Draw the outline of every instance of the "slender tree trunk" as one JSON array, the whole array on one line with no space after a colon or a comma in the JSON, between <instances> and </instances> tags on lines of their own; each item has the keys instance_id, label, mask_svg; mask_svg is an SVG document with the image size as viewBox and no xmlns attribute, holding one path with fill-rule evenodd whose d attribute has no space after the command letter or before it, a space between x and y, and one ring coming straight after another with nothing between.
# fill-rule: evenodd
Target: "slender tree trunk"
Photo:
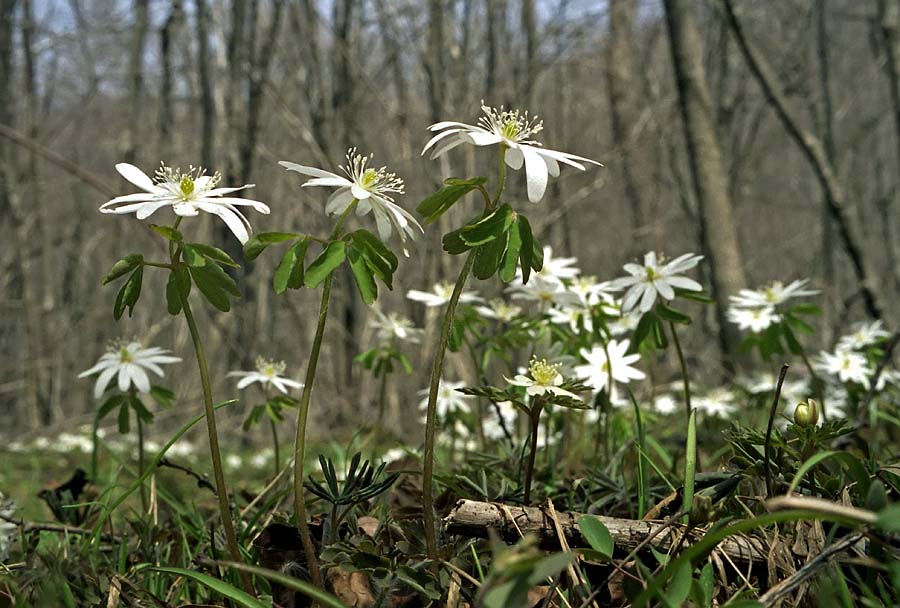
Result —
<instances>
[{"instance_id":1,"label":"slender tree trunk","mask_svg":"<svg viewBox=\"0 0 900 608\"><path fill-rule=\"evenodd\" d=\"M198 42L197 59L197 66L200 91L201 119L200 159L203 166L212 169L215 165L216 159L214 155L216 119L216 110L213 91L209 33L208 26L211 16L206 0L194 0L195 12L195 24Z\"/></svg>"},{"instance_id":2,"label":"slender tree trunk","mask_svg":"<svg viewBox=\"0 0 900 608\"><path fill-rule=\"evenodd\" d=\"M442 119L446 85L446 66L444 56L445 44L444 27L444 16L445 4L444 0L428 0L428 30L427 34L426 71L428 98L431 121L435 123Z\"/></svg>"},{"instance_id":3,"label":"slender tree trunk","mask_svg":"<svg viewBox=\"0 0 900 608\"><path fill-rule=\"evenodd\" d=\"M524 38L524 52L520 84L518 88L517 103L522 107L533 110L534 90L537 73L536 57L537 53L538 39L534 0L521 0L521 27Z\"/></svg>"},{"instance_id":4,"label":"slender tree trunk","mask_svg":"<svg viewBox=\"0 0 900 608\"><path fill-rule=\"evenodd\" d=\"M888 79L895 129L896 161L900 167L900 0L879 0L878 5L881 36L885 57L884 67ZM898 212L897 201L898 193L891 196L883 197L879 206L883 231L890 236L884 243L888 266L893 269L893 277L895 290L900 293L900 254L897 250L897 218Z\"/></svg>"},{"instance_id":5,"label":"slender tree trunk","mask_svg":"<svg viewBox=\"0 0 900 608\"><path fill-rule=\"evenodd\" d=\"M169 13L163 26L160 30L160 67L161 67L159 112L158 117L158 131L161 150L166 151L174 147L171 137L173 132L174 117L172 52L173 38L182 18L181 0L172 0Z\"/></svg>"},{"instance_id":6,"label":"slender tree trunk","mask_svg":"<svg viewBox=\"0 0 900 608\"><path fill-rule=\"evenodd\" d=\"M737 357L737 347L740 339L736 329L727 319L728 296L735 293L745 285L745 281L730 197L728 193L727 180L717 136L703 62L703 51L699 34L692 14L694 3L688 0L665 0L664 5L681 112L694 188L697 199L702 243L712 281L712 294L715 299L720 351L727 369L732 369Z\"/></svg>"},{"instance_id":7,"label":"slender tree trunk","mask_svg":"<svg viewBox=\"0 0 900 608\"><path fill-rule=\"evenodd\" d=\"M651 199L650 193L646 191L645 183L636 174L635 168L641 164L634 139L639 109L634 61L635 53L631 43L633 37L636 6L635 0L609 0L609 37L607 43L606 70L613 142L618 152L620 174L623 182L625 198L632 224L632 254L638 254L648 247L650 233L646 205Z\"/></svg>"},{"instance_id":8,"label":"slender tree trunk","mask_svg":"<svg viewBox=\"0 0 900 608\"><path fill-rule=\"evenodd\" d=\"M149 0L134 0L133 8L134 12L133 35L129 56L129 120L126 128L123 149L123 158L126 162L135 163L137 159L138 140L141 133L141 126L144 89L144 56L149 28Z\"/></svg>"},{"instance_id":9,"label":"slender tree trunk","mask_svg":"<svg viewBox=\"0 0 900 608\"><path fill-rule=\"evenodd\" d=\"M800 122L789 108L784 94L778 84L771 68L748 40L734 10L732 0L723 0L727 18L744 57L751 71L790 137L796 143L811 166L825 195L831 215L838 229L838 233L853 266L867 313L874 318L882 318L887 311L878 281L878 274L862 247L864 237L847 210L847 200L841 184L820 140L800 126Z\"/></svg>"}]
</instances>

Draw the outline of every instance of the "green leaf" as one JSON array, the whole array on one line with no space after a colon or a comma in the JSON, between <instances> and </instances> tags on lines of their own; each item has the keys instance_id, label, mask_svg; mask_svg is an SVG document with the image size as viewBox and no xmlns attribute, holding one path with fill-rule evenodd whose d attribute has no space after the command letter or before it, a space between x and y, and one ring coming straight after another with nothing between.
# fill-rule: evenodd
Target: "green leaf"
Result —
<instances>
[{"instance_id":1,"label":"green leaf","mask_svg":"<svg viewBox=\"0 0 900 608\"><path fill-rule=\"evenodd\" d=\"M190 274L203 295L213 306L224 312L230 311L229 293L235 297L240 297L240 292L233 280L215 263L199 267L189 267Z\"/></svg>"},{"instance_id":2,"label":"green leaf","mask_svg":"<svg viewBox=\"0 0 900 608\"><path fill-rule=\"evenodd\" d=\"M523 273L523 283L527 283L530 277L533 262L534 244L534 240L530 224L525 216L519 215L517 219L517 223L521 242L520 251L520 263Z\"/></svg>"},{"instance_id":3,"label":"green leaf","mask_svg":"<svg viewBox=\"0 0 900 608\"><path fill-rule=\"evenodd\" d=\"M425 199L417 206L417 212L425 218L425 223L429 224L435 221L465 195L487 182L487 177L478 177L469 180L449 179L444 182L448 185Z\"/></svg>"},{"instance_id":4,"label":"green leaf","mask_svg":"<svg viewBox=\"0 0 900 608\"><path fill-rule=\"evenodd\" d=\"M506 283L512 281L515 276L517 266L522 245L522 240L518 218L516 218L510 228L507 234L507 244L500 265L499 276L501 280Z\"/></svg>"},{"instance_id":5,"label":"green leaf","mask_svg":"<svg viewBox=\"0 0 900 608\"><path fill-rule=\"evenodd\" d=\"M665 603L672 608L680 608L690 593L692 580L692 569L690 563L684 563L674 572L664 596Z\"/></svg>"},{"instance_id":6,"label":"green leaf","mask_svg":"<svg viewBox=\"0 0 900 608\"><path fill-rule=\"evenodd\" d=\"M389 289L392 289L392 278L399 265L399 261L396 255L377 237L372 233L366 230L358 230L350 235L352 241L357 245L364 256L368 265L375 275L379 277Z\"/></svg>"},{"instance_id":7,"label":"green leaf","mask_svg":"<svg viewBox=\"0 0 900 608\"><path fill-rule=\"evenodd\" d=\"M206 265L207 258L204 256L190 244L185 244L183 247L182 256L183 260L190 266L194 267L198 267Z\"/></svg>"},{"instance_id":8,"label":"green leaf","mask_svg":"<svg viewBox=\"0 0 900 608\"><path fill-rule=\"evenodd\" d=\"M102 419L114 409L120 406L125 397L121 394L115 394L107 399L98 409L95 419L98 421Z\"/></svg>"},{"instance_id":9,"label":"green leaf","mask_svg":"<svg viewBox=\"0 0 900 608\"><path fill-rule=\"evenodd\" d=\"M147 422L151 422L153 419L153 415L146 407L140 398L136 395L130 395L129 402L130 407L134 410L140 421Z\"/></svg>"},{"instance_id":10,"label":"green leaf","mask_svg":"<svg viewBox=\"0 0 900 608\"><path fill-rule=\"evenodd\" d=\"M446 233L442 239L443 250L452 255L459 255L470 250L472 247L463 241L460 235L462 228Z\"/></svg>"},{"instance_id":11,"label":"green leaf","mask_svg":"<svg viewBox=\"0 0 900 608\"><path fill-rule=\"evenodd\" d=\"M192 243L185 246L185 248L190 247L203 256L213 261L226 266L237 268L240 265L234 261L226 252L218 248L202 243Z\"/></svg>"},{"instance_id":12,"label":"green leaf","mask_svg":"<svg viewBox=\"0 0 900 608\"><path fill-rule=\"evenodd\" d=\"M130 272L143 263L143 255L136 253L124 257L115 263L103 278L101 284L105 285L118 278Z\"/></svg>"},{"instance_id":13,"label":"green leaf","mask_svg":"<svg viewBox=\"0 0 900 608\"><path fill-rule=\"evenodd\" d=\"M294 233L272 232L262 233L252 236L243 246L244 255L248 260L252 260L259 256L269 245L275 244L295 239L304 235Z\"/></svg>"},{"instance_id":14,"label":"green leaf","mask_svg":"<svg viewBox=\"0 0 900 608\"><path fill-rule=\"evenodd\" d=\"M639 321L633 335L632 349L636 353L640 346L651 334L654 330L654 326L658 323L658 319L652 311L643 315Z\"/></svg>"},{"instance_id":15,"label":"green leaf","mask_svg":"<svg viewBox=\"0 0 900 608\"><path fill-rule=\"evenodd\" d=\"M900 533L900 504L895 504L879 511L875 526L885 532L892 533Z\"/></svg>"},{"instance_id":16,"label":"green leaf","mask_svg":"<svg viewBox=\"0 0 900 608\"><path fill-rule=\"evenodd\" d=\"M543 248L540 242L536 237L532 235L532 240L531 267L534 271L538 272L542 270L544 261L544 257Z\"/></svg>"},{"instance_id":17,"label":"green leaf","mask_svg":"<svg viewBox=\"0 0 900 608\"><path fill-rule=\"evenodd\" d=\"M255 598L243 591L226 582L206 574L185 569L170 567L151 567L150 570L171 574L193 580L207 587L216 593L246 608L266 608L267 604Z\"/></svg>"},{"instance_id":18,"label":"green leaf","mask_svg":"<svg viewBox=\"0 0 900 608\"><path fill-rule=\"evenodd\" d=\"M130 430L130 410L126 401L123 398L123 403L121 403L118 415L118 429L121 434L127 434Z\"/></svg>"},{"instance_id":19,"label":"green leaf","mask_svg":"<svg viewBox=\"0 0 900 608\"><path fill-rule=\"evenodd\" d=\"M329 244L324 250L312 263L306 270L305 281L307 287L314 288L321 284L336 268L342 264L346 256L346 242L342 240L338 240Z\"/></svg>"},{"instance_id":20,"label":"green leaf","mask_svg":"<svg viewBox=\"0 0 900 608\"><path fill-rule=\"evenodd\" d=\"M114 306L114 317L117 321L121 316L127 307L129 311L129 317L133 315L134 307L140 296L142 284L143 266L138 266L120 290L117 295Z\"/></svg>"},{"instance_id":21,"label":"green leaf","mask_svg":"<svg viewBox=\"0 0 900 608\"><path fill-rule=\"evenodd\" d=\"M531 586L543 583L549 578L553 577L568 566L569 563L574 559L575 555L570 552L561 552L547 556L536 563L527 580Z\"/></svg>"},{"instance_id":22,"label":"green leaf","mask_svg":"<svg viewBox=\"0 0 900 608\"><path fill-rule=\"evenodd\" d=\"M179 265L170 273L166 288L167 311L172 315L176 315L180 313L181 309L181 298L187 299L190 293L192 284L190 275L188 269Z\"/></svg>"},{"instance_id":23,"label":"green leaf","mask_svg":"<svg viewBox=\"0 0 900 608\"><path fill-rule=\"evenodd\" d=\"M377 287L375 282L373 273L366 262L365 254L361 252L357 245L353 243L350 248L348 254L349 263L361 296L364 302L368 305L373 304L377 297Z\"/></svg>"},{"instance_id":24,"label":"green leaf","mask_svg":"<svg viewBox=\"0 0 900 608\"><path fill-rule=\"evenodd\" d=\"M586 515L579 518L577 523L582 535L592 548L608 558L612 557L614 550L614 543L607 527L596 517L590 515Z\"/></svg>"},{"instance_id":25,"label":"green leaf","mask_svg":"<svg viewBox=\"0 0 900 608\"><path fill-rule=\"evenodd\" d=\"M659 303L656 308L657 315L664 320L679 324L688 325L692 322L691 318L687 315L667 306L663 303Z\"/></svg>"},{"instance_id":26,"label":"green leaf","mask_svg":"<svg viewBox=\"0 0 900 608\"><path fill-rule=\"evenodd\" d=\"M183 236L181 232L171 227L152 224L149 225L150 229L171 241L179 243L183 241Z\"/></svg>"},{"instance_id":27,"label":"green leaf","mask_svg":"<svg viewBox=\"0 0 900 608\"><path fill-rule=\"evenodd\" d=\"M503 233L497 238L486 243L476 248L473 269L473 273L477 279L485 280L494 275L499 269L506 246L509 232L508 231Z\"/></svg>"},{"instance_id":28,"label":"green leaf","mask_svg":"<svg viewBox=\"0 0 900 608\"><path fill-rule=\"evenodd\" d=\"M171 408L171 407L176 396L174 392L164 387L156 386L151 386L150 396L162 407L166 409Z\"/></svg>"},{"instance_id":29,"label":"green leaf","mask_svg":"<svg viewBox=\"0 0 900 608\"><path fill-rule=\"evenodd\" d=\"M308 239L304 238L299 240L286 250L276 271L273 280L273 287L276 293L283 293L287 288L298 289L303 286L304 276L304 262L309 243Z\"/></svg>"},{"instance_id":30,"label":"green leaf","mask_svg":"<svg viewBox=\"0 0 900 608\"><path fill-rule=\"evenodd\" d=\"M676 297L678 297L707 304L713 303L714 301L710 296L701 291L696 291L678 288L680 289L674 289Z\"/></svg>"},{"instance_id":31,"label":"green leaf","mask_svg":"<svg viewBox=\"0 0 900 608\"><path fill-rule=\"evenodd\" d=\"M471 246L481 245L499 237L508 230L512 222L515 218L515 214L512 209L508 204L504 204L493 212L473 223L463 227L459 234L463 242Z\"/></svg>"}]
</instances>

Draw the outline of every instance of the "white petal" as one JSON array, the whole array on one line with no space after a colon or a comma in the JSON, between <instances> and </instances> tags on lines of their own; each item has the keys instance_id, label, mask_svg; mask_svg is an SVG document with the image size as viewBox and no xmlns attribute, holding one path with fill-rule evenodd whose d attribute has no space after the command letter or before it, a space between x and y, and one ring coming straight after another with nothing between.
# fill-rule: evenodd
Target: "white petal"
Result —
<instances>
[{"instance_id":1,"label":"white petal","mask_svg":"<svg viewBox=\"0 0 900 608\"><path fill-rule=\"evenodd\" d=\"M493 145L501 142L503 138L496 134L484 131L486 132L466 132L460 134L460 138L467 140L468 142L477 146L484 146Z\"/></svg>"},{"instance_id":2,"label":"white petal","mask_svg":"<svg viewBox=\"0 0 900 608\"><path fill-rule=\"evenodd\" d=\"M126 364L119 369L118 380L118 387L121 392L127 391L130 385L131 381L131 377L129 368Z\"/></svg>"},{"instance_id":3,"label":"white petal","mask_svg":"<svg viewBox=\"0 0 900 608\"><path fill-rule=\"evenodd\" d=\"M694 291L702 291L702 286L697 282L686 277L676 277L668 277L665 281L676 288L684 289Z\"/></svg>"},{"instance_id":4,"label":"white petal","mask_svg":"<svg viewBox=\"0 0 900 608\"><path fill-rule=\"evenodd\" d=\"M657 293L655 289L648 285L647 284L644 288L643 296L641 300L640 306L640 310L644 312L650 311L655 301Z\"/></svg>"},{"instance_id":5,"label":"white petal","mask_svg":"<svg viewBox=\"0 0 900 608\"><path fill-rule=\"evenodd\" d=\"M256 374L249 374L238 382L236 386L239 390L244 388L255 382L260 381L260 377Z\"/></svg>"},{"instance_id":6,"label":"white petal","mask_svg":"<svg viewBox=\"0 0 900 608\"><path fill-rule=\"evenodd\" d=\"M328 178L326 177L337 178L341 178L341 176L331 172L316 168L301 165L287 161L279 161L278 164L288 170L315 177Z\"/></svg>"},{"instance_id":7,"label":"white petal","mask_svg":"<svg viewBox=\"0 0 900 608\"><path fill-rule=\"evenodd\" d=\"M152 179L136 166L128 163L118 163L116 168L120 175L133 184L143 189L148 192L155 193L160 189L153 183Z\"/></svg>"},{"instance_id":8,"label":"white petal","mask_svg":"<svg viewBox=\"0 0 900 608\"><path fill-rule=\"evenodd\" d=\"M667 300L672 300L675 295L673 290L671 286L664 280L658 280L654 282L655 286L660 295Z\"/></svg>"},{"instance_id":9,"label":"white petal","mask_svg":"<svg viewBox=\"0 0 900 608\"><path fill-rule=\"evenodd\" d=\"M524 163L524 157L521 150L518 148L507 148L504 158L506 165L515 170L520 170Z\"/></svg>"},{"instance_id":10,"label":"white petal","mask_svg":"<svg viewBox=\"0 0 900 608\"><path fill-rule=\"evenodd\" d=\"M371 196L371 192L363 188L357 184L353 183L351 186L351 191L354 197L359 200L365 200Z\"/></svg>"},{"instance_id":11,"label":"white petal","mask_svg":"<svg viewBox=\"0 0 900 608\"><path fill-rule=\"evenodd\" d=\"M184 217L194 217L200 214L196 206L191 202L182 202L174 205L172 210L178 215Z\"/></svg>"},{"instance_id":12,"label":"white petal","mask_svg":"<svg viewBox=\"0 0 900 608\"><path fill-rule=\"evenodd\" d=\"M205 197L220 196L256 186L254 184L248 184L238 187L227 187L215 188L203 193Z\"/></svg>"},{"instance_id":13,"label":"white petal","mask_svg":"<svg viewBox=\"0 0 900 608\"><path fill-rule=\"evenodd\" d=\"M246 223L246 219L236 211L225 206L206 203L198 203L197 206L201 209L209 213L216 215L221 218L239 241L243 244L249 240L249 231Z\"/></svg>"},{"instance_id":14,"label":"white petal","mask_svg":"<svg viewBox=\"0 0 900 608\"><path fill-rule=\"evenodd\" d=\"M116 197L100 206L100 210L112 205L129 202L146 202L154 200L155 195L151 193L137 193Z\"/></svg>"},{"instance_id":15,"label":"white petal","mask_svg":"<svg viewBox=\"0 0 900 608\"><path fill-rule=\"evenodd\" d=\"M458 133L461 129L450 129L437 134L433 137L427 142L422 151L420 155L424 155L431 147L435 145L444 138Z\"/></svg>"},{"instance_id":16,"label":"white petal","mask_svg":"<svg viewBox=\"0 0 900 608\"><path fill-rule=\"evenodd\" d=\"M110 360L101 360L92 367L78 374L77 378L84 378L106 369L113 364Z\"/></svg>"},{"instance_id":17,"label":"white petal","mask_svg":"<svg viewBox=\"0 0 900 608\"><path fill-rule=\"evenodd\" d=\"M100 399L113 376L117 374L118 369L117 365L106 369L100 374L95 384L94 391L94 399Z\"/></svg>"},{"instance_id":18,"label":"white petal","mask_svg":"<svg viewBox=\"0 0 900 608\"><path fill-rule=\"evenodd\" d=\"M383 207L379 206L373 206L373 213L375 217L379 237L384 241L389 239L391 232L391 223L387 213Z\"/></svg>"},{"instance_id":19,"label":"white petal","mask_svg":"<svg viewBox=\"0 0 900 608\"><path fill-rule=\"evenodd\" d=\"M352 201L354 197L349 187L345 188L342 188L334 192L328 199L325 210L328 215L335 215L343 212Z\"/></svg>"},{"instance_id":20,"label":"white petal","mask_svg":"<svg viewBox=\"0 0 900 608\"><path fill-rule=\"evenodd\" d=\"M133 364L129 364L129 372L131 377L139 392L144 393L149 393L151 388L149 377L144 369L139 366L132 363Z\"/></svg>"},{"instance_id":21,"label":"white petal","mask_svg":"<svg viewBox=\"0 0 900 608\"><path fill-rule=\"evenodd\" d=\"M443 121L434 124L429 127L429 131L437 131L445 129L449 127L460 127L470 131L481 132L487 132L486 130L478 126L452 121Z\"/></svg>"},{"instance_id":22,"label":"white petal","mask_svg":"<svg viewBox=\"0 0 900 608\"><path fill-rule=\"evenodd\" d=\"M545 155L541 155L547 167L549 175L555 178L559 177L560 171L560 167L556 160L550 157Z\"/></svg>"},{"instance_id":23,"label":"white petal","mask_svg":"<svg viewBox=\"0 0 900 608\"><path fill-rule=\"evenodd\" d=\"M372 204L371 199L368 199L359 201L356 207L356 216L360 217L364 216L372 210Z\"/></svg>"},{"instance_id":24,"label":"white petal","mask_svg":"<svg viewBox=\"0 0 900 608\"><path fill-rule=\"evenodd\" d=\"M136 212L136 217L138 220L142 220L148 217L161 208L170 204L167 200L160 202L152 202L144 203ZM124 213L123 208L118 208L115 213Z\"/></svg>"},{"instance_id":25,"label":"white petal","mask_svg":"<svg viewBox=\"0 0 900 608\"><path fill-rule=\"evenodd\" d=\"M309 180L302 185L302 187L313 187L317 186L334 187L342 187L351 185L350 180L339 176L332 177L314 178Z\"/></svg>"},{"instance_id":26,"label":"white petal","mask_svg":"<svg viewBox=\"0 0 900 608\"><path fill-rule=\"evenodd\" d=\"M539 202L543 196L546 188L548 177L547 166L541 157L534 149L529 146L520 146L524 157L525 165L528 197L531 202Z\"/></svg>"},{"instance_id":27,"label":"white petal","mask_svg":"<svg viewBox=\"0 0 900 608\"><path fill-rule=\"evenodd\" d=\"M432 161L448 151L462 144L467 143L464 139L460 138L456 138L443 143L439 146L435 148L429 157Z\"/></svg>"},{"instance_id":28,"label":"white petal","mask_svg":"<svg viewBox=\"0 0 900 608\"><path fill-rule=\"evenodd\" d=\"M646 285L642 283L638 283L629 288L624 297L622 303L622 311L628 311L633 309L640 299L643 294Z\"/></svg>"},{"instance_id":29,"label":"white petal","mask_svg":"<svg viewBox=\"0 0 900 608\"><path fill-rule=\"evenodd\" d=\"M270 210L268 206L262 202L250 199L231 197L218 197L208 198L208 196L204 196L200 201L207 202L214 204L225 204L237 206L251 206L257 211L264 214L269 214Z\"/></svg>"}]
</instances>

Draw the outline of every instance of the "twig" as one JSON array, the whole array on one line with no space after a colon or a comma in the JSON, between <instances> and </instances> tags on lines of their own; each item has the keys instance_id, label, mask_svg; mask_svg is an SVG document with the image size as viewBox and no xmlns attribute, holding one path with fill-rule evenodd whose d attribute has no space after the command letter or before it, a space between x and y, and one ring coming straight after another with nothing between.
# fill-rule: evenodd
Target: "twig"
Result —
<instances>
[{"instance_id":1,"label":"twig","mask_svg":"<svg viewBox=\"0 0 900 608\"><path fill-rule=\"evenodd\" d=\"M170 468L181 471L197 480L197 486L201 488L205 488L211 491L215 496L216 492L215 486L206 478L188 467L172 462L168 458L164 457L159 461L157 466Z\"/></svg>"},{"instance_id":2,"label":"twig","mask_svg":"<svg viewBox=\"0 0 900 608\"><path fill-rule=\"evenodd\" d=\"M93 533L93 530L61 524L46 523L38 522L31 522L4 515L0 512L0 519L13 524L22 528L23 532L40 531L56 532L65 534L84 535L89 535ZM100 539L106 542L122 542L122 539L108 534L101 534Z\"/></svg>"},{"instance_id":3,"label":"twig","mask_svg":"<svg viewBox=\"0 0 900 608\"><path fill-rule=\"evenodd\" d=\"M783 580L760 596L758 601L768 607L776 605L797 587L810 578L820 569L826 565L833 556L850 548L863 537L863 533L852 533L826 548L789 577Z\"/></svg>"},{"instance_id":4,"label":"twig","mask_svg":"<svg viewBox=\"0 0 900 608\"><path fill-rule=\"evenodd\" d=\"M779 496L766 501L766 508L770 511L774 511L786 509L803 509L844 518L864 524L873 525L877 522L877 514L868 510L844 505L824 499L798 496Z\"/></svg>"},{"instance_id":5,"label":"twig","mask_svg":"<svg viewBox=\"0 0 900 608\"><path fill-rule=\"evenodd\" d=\"M771 465L770 461L771 443L771 437L776 413L784 380L789 366L783 363L775 389L772 405L770 411L765 438L764 451L764 468L767 493L767 498L771 498L774 494L773 483L771 477Z\"/></svg>"}]
</instances>

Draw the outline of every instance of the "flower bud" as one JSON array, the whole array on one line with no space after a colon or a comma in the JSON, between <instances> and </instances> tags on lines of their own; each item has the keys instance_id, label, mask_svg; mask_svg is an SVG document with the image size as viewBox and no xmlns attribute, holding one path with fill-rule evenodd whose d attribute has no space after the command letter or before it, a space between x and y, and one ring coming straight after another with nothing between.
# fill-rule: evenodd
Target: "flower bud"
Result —
<instances>
[{"instance_id":1,"label":"flower bud","mask_svg":"<svg viewBox=\"0 0 900 608\"><path fill-rule=\"evenodd\" d=\"M815 426L819 420L819 416L818 403L811 398L804 402L799 403L796 407L794 415L794 421L797 426L806 427Z\"/></svg>"}]
</instances>

